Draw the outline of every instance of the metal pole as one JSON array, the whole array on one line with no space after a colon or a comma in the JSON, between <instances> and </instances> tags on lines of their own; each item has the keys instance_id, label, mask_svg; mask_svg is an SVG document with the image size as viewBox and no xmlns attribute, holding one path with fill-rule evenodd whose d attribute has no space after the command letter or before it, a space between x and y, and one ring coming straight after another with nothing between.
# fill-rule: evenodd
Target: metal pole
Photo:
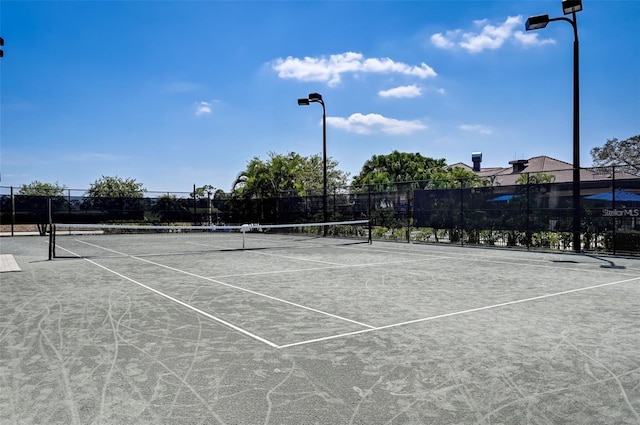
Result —
<instances>
[{"instance_id":1,"label":"metal pole","mask_svg":"<svg viewBox=\"0 0 640 425\"><path fill-rule=\"evenodd\" d=\"M573 81L573 246L576 253L581 252L581 209L580 190L581 186L580 177L580 127L579 96L579 46L577 26L576 13L573 11L573 19L571 22L574 32L574 48Z\"/></svg>"},{"instance_id":2,"label":"metal pole","mask_svg":"<svg viewBox=\"0 0 640 425\"><path fill-rule=\"evenodd\" d=\"M464 186L464 182L461 178L460 181L460 242L461 246L464 246L464 192L463 194Z\"/></svg>"},{"instance_id":3,"label":"metal pole","mask_svg":"<svg viewBox=\"0 0 640 425\"><path fill-rule=\"evenodd\" d=\"M16 217L15 208L15 204L14 189L12 185L10 188L11 208L11 235L13 238L14 234L14 230Z\"/></svg>"},{"instance_id":4,"label":"metal pole","mask_svg":"<svg viewBox=\"0 0 640 425\"><path fill-rule=\"evenodd\" d=\"M208 225L211 226L212 224L212 209L211 196L211 192L209 191L207 192L208 208Z\"/></svg>"},{"instance_id":5,"label":"metal pole","mask_svg":"<svg viewBox=\"0 0 640 425\"><path fill-rule=\"evenodd\" d=\"M373 243L372 242L372 229L373 225L372 208L372 201L371 186L367 184L368 194L368 209L369 229L369 244Z\"/></svg>"},{"instance_id":6,"label":"metal pole","mask_svg":"<svg viewBox=\"0 0 640 425\"><path fill-rule=\"evenodd\" d=\"M580 135L579 126L580 122L579 101L579 45L577 23L576 12L572 11L572 19L561 17L548 19L548 15L541 16L548 22L558 21L562 20L571 24L574 32L573 87L573 187L572 191L573 205L573 218L572 222L573 242L573 250L577 253L581 252L581 238L580 181ZM526 30L542 28L543 27L530 28L528 26Z\"/></svg>"},{"instance_id":7,"label":"metal pole","mask_svg":"<svg viewBox=\"0 0 640 425\"><path fill-rule=\"evenodd\" d=\"M55 226L52 225L49 236L48 260L52 260L55 256Z\"/></svg>"},{"instance_id":8,"label":"metal pole","mask_svg":"<svg viewBox=\"0 0 640 425\"><path fill-rule=\"evenodd\" d=\"M328 222L327 199L327 166L326 143L326 116L325 105L323 101L319 103L321 103L323 110L323 212L324 222L327 223ZM327 236L327 227L323 225L324 231L324 236Z\"/></svg>"},{"instance_id":9,"label":"metal pole","mask_svg":"<svg viewBox=\"0 0 640 425\"><path fill-rule=\"evenodd\" d=\"M193 205L194 209L193 220L194 226L197 225L197 211L196 192L196 184L194 184L193 187Z\"/></svg>"},{"instance_id":10,"label":"metal pole","mask_svg":"<svg viewBox=\"0 0 640 425\"><path fill-rule=\"evenodd\" d=\"M530 173L527 173L526 186L526 215L525 213L526 221L526 245L527 249L530 249L531 236L530 219Z\"/></svg>"},{"instance_id":11,"label":"metal pole","mask_svg":"<svg viewBox=\"0 0 640 425\"><path fill-rule=\"evenodd\" d=\"M406 237L407 243L411 242L410 236L411 238L411 212L410 208L411 202L411 190L407 189L406 193L407 197L406 218L406 226L407 224Z\"/></svg>"},{"instance_id":12,"label":"metal pole","mask_svg":"<svg viewBox=\"0 0 640 425\"><path fill-rule=\"evenodd\" d=\"M612 239L612 254L615 255L616 253L616 225L617 227L616 218L616 202L615 195L616 191L615 184L616 186L615 177L615 165L613 165L612 168L612 208L613 212L612 219L613 224Z\"/></svg>"}]
</instances>

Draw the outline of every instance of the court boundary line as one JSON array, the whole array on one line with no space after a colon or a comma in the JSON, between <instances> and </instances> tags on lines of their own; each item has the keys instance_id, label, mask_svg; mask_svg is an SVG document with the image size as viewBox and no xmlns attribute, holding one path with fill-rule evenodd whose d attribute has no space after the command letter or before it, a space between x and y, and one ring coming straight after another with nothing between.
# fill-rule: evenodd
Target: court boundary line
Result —
<instances>
[{"instance_id":1,"label":"court boundary line","mask_svg":"<svg viewBox=\"0 0 640 425\"><path fill-rule=\"evenodd\" d=\"M640 276L627 279L579 288L548 294L511 301L449 313L392 324L377 327L374 329L367 329L350 332L293 343L281 345L277 348L282 349L335 339L370 332L388 329L418 323L456 316L481 311L529 302L536 301L542 299L595 289L640 280Z\"/></svg>"},{"instance_id":2,"label":"court boundary line","mask_svg":"<svg viewBox=\"0 0 640 425\"><path fill-rule=\"evenodd\" d=\"M396 250L380 248L372 245L372 249L378 252L391 253L398 253L420 257L427 259L439 259L462 260L471 262L505 264L511 265L536 267L558 269L565 271L592 272L601 272L605 273L609 271L593 265L594 269L586 269L571 267L554 266L545 263L551 262L553 260L531 260L513 257L506 260L492 259L494 256L477 254L479 258L467 259L469 255L462 253L458 253L438 255L435 253L422 253L417 250L400 249ZM616 271L617 274L636 276L635 270ZM571 256L576 254L570 253L559 253L541 252L537 254L545 254L555 256L566 255ZM359 250L365 250L361 248L341 246L340 249ZM451 247L454 248L464 248L462 247ZM467 248L471 250L477 248ZM417 245L420 246L428 246L426 245ZM535 252L527 252L532 254Z\"/></svg>"},{"instance_id":3,"label":"court boundary line","mask_svg":"<svg viewBox=\"0 0 640 425\"><path fill-rule=\"evenodd\" d=\"M79 240L76 241L78 242L122 255L127 258L130 258L174 271L180 273L232 288L241 291L249 293L279 302L327 316L340 320L356 324L368 328L375 328L374 326L363 323L327 312L300 304L289 301L265 294L245 288L230 284L222 281L205 276L200 275L156 262L143 258L119 252L111 249L87 242ZM92 263L97 264L93 260Z\"/></svg>"},{"instance_id":4,"label":"court boundary line","mask_svg":"<svg viewBox=\"0 0 640 425\"><path fill-rule=\"evenodd\" d=\"M101 268L119 277L142 287L156 294L180 305L210 319L236 331L244 335L275 348L279 348L280 346L268 340L231 323L206 312L179 299L171 296L120 273L96 262L90 259L84 258L88 262ZM79 255L65 248L57 247L72 254L77 256Z\"/></svg>"},{"instance_id":5,"label":"court boundary line","mask_svg":"<svg viewBox=\"0 0 640 425\"><path fill-rule=\"evenodd\" d=\"M288 259L294 260L311 262L315 263L324 264L332 266L342 266L342 264L338 263L320 260L306 259L302 259L294 257L284 256L280 256L273 254L271 254L249 250L245 251L249 253L260 254L268 256L275 256ZM191 242L187 242L188 245L193 245L205 247L218 247L218 245L214 245L206 244ZM295 249L300 249L296 247Z\"/></svg>"},{"instance_id":6,"label":"court boundary line","mask_svg":"<svg viewBox=\"0 0 640 425\"><path fill-rule=\"evenodd\" d=\"M318 271L349 268L374 267L381 267L390 265L416 262L413 258L410 260L402 260L379 263L362 263L350 265L340 265L321 267L314 267L283 270L277 270L260 272L242 273L223 275L219 275L211 277L217 279L221 278L232 277L258 276L272 274L278 274L295 273L309 271ZM298 259L301 261L306 261L303 259ZM289 257L280 257L283 258L291 258Z\"/></svg>"}]
</instances>

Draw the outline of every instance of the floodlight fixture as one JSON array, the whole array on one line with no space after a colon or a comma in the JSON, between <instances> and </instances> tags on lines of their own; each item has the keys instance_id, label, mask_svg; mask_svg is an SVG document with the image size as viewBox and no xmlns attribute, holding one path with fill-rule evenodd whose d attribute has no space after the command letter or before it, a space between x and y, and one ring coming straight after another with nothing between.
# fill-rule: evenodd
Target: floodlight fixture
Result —
<instances>
[{"instance_id":1,"label":"floodlight fixture","mask_svg":"<svg viewBox=\"0 0 640 425\"><path fill-rule=\"evenodd\" d=\"M535 30L545 28L550 21L548 13L544 15L540 15L529 17L525 23L525 27L526 31Z\"/></svg>"},{"instance_id":2,"label":"floodlight fixture","mask_svg":"<svg viewBox=\"0 0 640 425\"><path fill-rule=\"evenodd\" d=\"M581 11L582 11L582 0L563 0L562 3L563 13L566 15Z\"/></svg>"}]
</instances>

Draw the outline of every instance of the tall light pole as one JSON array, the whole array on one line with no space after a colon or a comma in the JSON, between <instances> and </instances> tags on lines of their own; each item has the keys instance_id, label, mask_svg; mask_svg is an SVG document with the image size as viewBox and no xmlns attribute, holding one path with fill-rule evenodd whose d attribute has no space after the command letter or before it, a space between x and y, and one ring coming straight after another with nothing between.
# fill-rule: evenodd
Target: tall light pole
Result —
<instances>
[{"instance_id":1,"label":"tall light pole","mask_svg":"<svg viewBox=\"0 0 640 425\"><path fill-rule=\"evenodd\" d=\"M326 113L325 104L320 93L310 93L307 98L302 98L298 99L298 106L307 106L311 103L318 103L322 105L323 115L322 114L323 132L323 220L326 224L328 221L327 198L327 166L326 143ZM323 226L324 231L323 236L327 236L327 226Z\"/></svg>"},{"instance_id":2,"label":"tall light pole","mask_svg":"<svg viewBox=\"0 0 640 425\"><path fill-rule=\"evenodd\" d=\"M582 0L562 0L563 13L566 15L572 14L572 19L565 17L549 18L549 15L540 15L529 17L524 25L527 31L545 28L549 22L558 21L565 21L571 24L574 33L573 58L573 224L572 228L573 232L573 248L575 252L581 252L581 222L580 199L580 126L579 99L579 45L576 12L582 11Z\"/></svg>"}]
</instances>

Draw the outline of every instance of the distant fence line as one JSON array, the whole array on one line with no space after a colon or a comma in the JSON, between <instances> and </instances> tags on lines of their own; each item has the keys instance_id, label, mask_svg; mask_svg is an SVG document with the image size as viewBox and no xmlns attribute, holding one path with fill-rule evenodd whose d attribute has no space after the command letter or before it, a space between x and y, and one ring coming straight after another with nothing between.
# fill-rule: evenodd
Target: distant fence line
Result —
<instances>
[{"instance_id":1,"label":"distant fence line","mask_svg":"<svg viewBox=\"0 0 640 425\"><path fill-rule=\"evenodd\" d=\"M404 182L362 187L330 188L327 199L329 221L353 220L367 218L373 222L375 238L412 242L461 244L570 250L573 212L572 182L482 186L465 187L467 181L463 180ZM318 191L303 195L283 192L277 197L256 196L248 199L234 197L230 194L211 194L205 197L193 197L193 192L145 192L144 198L92 198L85 195L86 191L64 189L62 196L21 196L16 188L0 187L0 222L5 232L13 232L16 225L40 224L42 229L49 222L69 223L226 224L258 223L275 224L323 221L323 196ZM640 254L640 177L625 174L614 177L581 181L581 221L582 248L587 251Z\"/></svg>"}]
</instances>

